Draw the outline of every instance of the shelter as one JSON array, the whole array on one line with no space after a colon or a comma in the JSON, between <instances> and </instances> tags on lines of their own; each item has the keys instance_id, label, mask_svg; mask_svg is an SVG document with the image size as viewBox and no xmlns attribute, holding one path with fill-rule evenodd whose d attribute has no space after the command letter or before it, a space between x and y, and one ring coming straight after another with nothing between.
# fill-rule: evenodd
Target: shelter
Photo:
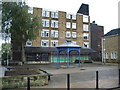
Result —
<instances>
[{"instance_id":1,"label":"shelter","mask_svg":"<svg viewBox=\"0 0 120 90\"><path fill-rule=\"evenodd\" d=\"M78 67L80 67L80 48L82 47L72 42L70 41L72 40L67 40L67 42L56 47L57 49L57 59L56 68L60 68L60 52L65 51L67 52L67 67L70 67L70 52L73 51L78 51L79 55L78 53L78 61L79 59Z\"/></svg>"}]
</instances>

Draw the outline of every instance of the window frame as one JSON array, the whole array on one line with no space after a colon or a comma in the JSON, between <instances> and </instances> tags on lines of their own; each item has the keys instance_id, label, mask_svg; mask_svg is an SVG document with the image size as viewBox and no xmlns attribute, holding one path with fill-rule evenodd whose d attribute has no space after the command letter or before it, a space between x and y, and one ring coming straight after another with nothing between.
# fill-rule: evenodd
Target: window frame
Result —
<instances>
[{"instance_id":1,"label":"window frame","mask_svg":"<svg viewBox=\"0 0 120 90\"><path fill-rule=\"evenodd\" d=\"M77 38L77 33L76 32L72 32L72 38ZM74 35L75 33L75 37Z\"/></svg>"},{"instance_id":2,"label":"window frame","mask_svg":"<svg viewBox=\"0 0 120 90\"><path fill-rule=\"evenodd\" d=\"M28 39L26 42L26 46L32 46L32 45L32 41ZM30 45L27 43L31 43Z\"/></svg>"},{"instance_id":3,"label":"window frame","mask_svg":"<svg viewBox=\"0 0 120 90\"><path fill-rule=\"evenodd\" d=\"M84 22L88 23L89 21L89 16L85 15L83 15L83 22Z\"/></svg>"},{"instance_id":4,"label":"window frame","mask_svg":"<svg viewBox=\"0 0 120 90\"><path fill-rule=\"evenodd\" d=\"M89 40L89 33L83 33L83 40ZM87 37L87 39L84 38Z\"/></svg>"},{"instance_id":5,"label":"window frame","mask_svg":"<svg viewBox=\"0 0 120 90\"><path fill-rule=\"evenodd\" d=\"M41 47L49 47L49 40L41 40ZM43 46L43 42L47 42L46 46Z\"/></svg>"},{"instance_id":6,"label":"window frame","mask_svg":"<svg viewBox=\"0 0 120 90\"><path fill-rule=\"evenodd\" d=\"M88 42L84 42L83 44L83 48L90 48L90 45L89 47L90 43ZM87 45L87 47L84 46ZM85 44L86 43L88 44Z\"/></svg>"},{"instance_id":7,"label":"window frame","mask_svg":"<svg viewBox=\"0 0 120 90\"><path fill-rule=\"evenodd\" d=\"M42 26L45 27L49 27L50 25L49 26L50 22L48 19L42 19Z\"/></svg>"},{"instance_id":8,"label":"window frame","mask_svg":"<svg viewBox=\"0 0 120 90\"><path fill-rule=\"evenodd\" d=\"M58 34L59 35L57 30L51 30L51 37L54 38L58 38Z\"/></svg>"},{"instance_id":9,"label":"window frame","mask_svg":"<svg viewBox=\"0 0 120 90\"><path fill-rule=\"evenodd\" d=\"M66 38L71 38L71 32L70 31L66 31ZM69 37L68 35L69 33Z\"/></svg>"},{"instance_id":10,"label":"window frame","mask_svg":"<svg viewBox=\"0 0 120 90\"><path fill-rule=\"evenodd\" d=\"M59 27L58 22L57 20L51 20L51 27L54 28L58 28Z\"/></svg>"},{"instance_id":11,"label":"window frame","mask_svg":"<svg viewBox=\"0 0 120 90\"><path fill-rule=\"evenodd\" d=\"M77 24L76 23L72 23L72 29L76 29L77 28Z\"/></svg>"},{"instance_id":12,"label":"window frame","mask_svg":"<svg viewBox=\"0 0 120 90\"><path fill-rule=\"evenodd\" d=\"M58 40L51 40L51 47L54 47L58 46ZM57 45L53 45L53 43L55 44Z\"/></svg>"},{"instance_id":13,"label":"window frame","mask_svg":"<svg viewBox=\"0 0 120 90\"><path fill-rule=\"evenodd\" d=\"M43 8L42 13L42 17L50 17L50 11L44 10Z\"/></svg>"},{"instance_id":14,"label":"window frame","mask_svg":"<svg viewBox=\"0 0 120 90\"><path fill-rule=\"evenodd\" d=\"M66 19L71 19L71 14L67 14L66 12Z\"/></svg>"},{"instance_id":15,"label":"window frame","mask_svg":"<svg viewBox=\"0 0 120 90\"><path fill-rule=\"evenodd\" d=\"M44 29L41 31L41 37L49 37L49 30L48 29ZM46 33L45 32L46 32ZM45 33L45 34L44 33ZM44 34L44 35L43 35ZM48 35L47 35L48 34Z\"/></svg>"},{"instance_id":16,"label":"window frame","mask_svg":"<svg viewBox=\"0 0 120 90\"><path fill-rule=\"evenodd\" d=\"M58 18L58 11L54 11L56 12L52 11L51 13L51 17L54 18Z\"/></svg>"},{"instance_id":17,"label":"window frame","mask_svg":"<svg viewBox=\"0 0 120 90\"><path fill-rule=\"evenodd\" d=\"M71 22L66 22L66 28L71 28Z\"/></svg>"},{"instance_id":18,"label":"window frame","mask_svg":"<svg viewBox=\"0 0 120 90\"><path fill-rule=\"evenodd\" d=\"M89 31L89 25L87 24L83 24L83 31Z\"/></svg>"},{"instance_id":19,"label":"window frame","mask_svg":"<svg viewBox=\"0 0 120 90\"><path fill-rule=\"evenodd\" d=\"M77 16L76 15L72 15L72 20L76 20Z\"/></svg>"}]
</instances>

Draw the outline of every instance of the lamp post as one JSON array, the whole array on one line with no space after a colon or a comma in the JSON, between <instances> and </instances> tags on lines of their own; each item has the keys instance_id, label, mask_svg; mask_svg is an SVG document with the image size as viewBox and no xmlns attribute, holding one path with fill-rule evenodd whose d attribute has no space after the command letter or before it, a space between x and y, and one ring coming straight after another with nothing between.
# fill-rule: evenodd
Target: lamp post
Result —
<instances>
[{"instance_id":1,"label":"lamp post","mask_svg":"<svg viewBox=\"0 0 120 90\"><path fill-rule=\"evenodd\" d=\"M106 55L105 51L106 53L105 44L105 38L103 38L102 41L102 63L105 63L106 62L106 58L105 60L106 57Z\"/></svg>"}]
</instances>

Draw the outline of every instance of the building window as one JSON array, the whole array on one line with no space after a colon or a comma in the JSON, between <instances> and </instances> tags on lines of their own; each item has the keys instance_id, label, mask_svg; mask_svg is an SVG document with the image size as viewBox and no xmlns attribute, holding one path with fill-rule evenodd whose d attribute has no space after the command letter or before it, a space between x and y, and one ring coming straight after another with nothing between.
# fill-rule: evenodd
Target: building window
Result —
<instances>
[{"instance_id":1,"label":"building window","mask_svg":"<svg viewBox=\"0 0 120 90\"><path fill-rule=\"evenodd\" d=\"M45 19L42 19L42 23L43 27L49 27L49 20Z\"/></svg>"},{"instance_id":2,"label":"building window","mask_svg":"<svg viewBox=\"0 0 120 90\"><path fill-rule=\"evenodd\" d=\"M89 31L89 28L87 24L83 24L83 31Z\"/></svg>"},{"instance_id":3,"label":"building window","mask_svg":"<svg viewBox=\"0 0 120 90\"><path fill-rule=\"evenodd\" d=\"M58 12L51 12L51 17L54 18L58 18Z\"/></svg>"},{"instance_id":4,"label":"building window","mask_svg":"<svg viewBox=\"0 0 120 90\"><path fill-rule=\"evenodd\" d=\"M84 47L85 48L89 48L89 42L84 42L83 48Z\"/></svg>"},{"instance_id":5,"label":"building window","mask_svg":"<svg viewBox=\"0 0 120 90\"><path fill-rule=\"evenodd\" d=\"M51 47L59 46L58 45L58 40L51 40Z\"/></svg>"},{"instance_id":6,"label":"building window","mask_svg":"<svg viewBox=\"0 0 120 90\"><path fill-rule=\"evenodd\" d=\"M58 31L54 30L51 30L51 37L56 38L58 38Z\"/></svg>"},{"instance_id":7,"label":"building window","mask_svg":"<svg viewBox=\"0 0 120 90\"><path fill-rule=\"evenodd\" d=\"M41 37L49 37L49 30L47 30L43 29L41 33Z\"/></svg>"},{"instance_id":8,"label":"building window","mask_svg":"<svg viewBox=\"0 0 120 90\"><path fill-rule=\"evenodd\" d=\"M83 22L89 22L88 18L89 20L89 17L85 15L83 15L83 16Z\"/></svg>"},{"instance_id":9,"label":"building window","mask_svg":"<svg viewBox=\"0 0 120 90\"><path fill-rule=\"evenodd\" d=\"M29 40L29 38L26 42L26 46L32 46L32 41Z\"/></svg>"},{"instance_id":10,"label":"building window","mask_svg":"<svg viewBox=\"0 0 120 90\"><path fill-rule=\"evenodd\" d=\"M71 28L71 23L70 22L66 22L66 28Z\"/></svg>"},{"instance_id":11,"label":"building window","mask_svg":"<svg viewBox=\"0 0 120 90\"><path fill-rule=\"evenodd\" d=\"M33 7L29 7L28 9L28 13L33 14Z\"/></svg>"},{"instance_id":12,"label":"building window","mask_svg":"<svg viewBox=\"0 0 120 90\"><path fill-rule=\"evenodd\" d=\"M76 20L76 15L72 15L72 19L75 20Z\"/></svg>"},{"instance_id":13,"label":"building window","mask_svg":"<svg viewBox=\"0 0 120 90\"><path fill-rule=\"evenodd\" d=\"M54 28L58 28L58 21L54 20L52 20L51 23L51 27Z\"/></svg>"},{"instance_id":14,"label":"building window","mask_svg":"<svg viewBox=\"0 0 120 90\"><path fill-rule=\"evenodd\" d=\"M117 53L113 52L111 54L111 59L117 59Z\"/></svg>"},{"instance_id":15,"label":"building window","mask_svg":"<svg viewBox=\"0 0 120 90\"><path fill-rule=\"evenodd\" d=\"M49 17L50 16L50 12L45 10L42 10L42 16L45 17Z\"/></svg>"},{"instance_id":16,"label":"building window","mask_svg":"<svg viewBox=\"0 0 120 90\"><path fill-rule=\"evenodd\" d=\"M69 38L71 37L71 32L66 32L66 37Z\"/></svg>"},{"instance_id":17,"label":"building window","mask_svg":"<svg viewBox=\"0 0 120 90\"><path fill-rule=\"evenodd\" d=\"M70 14L66 14L66 17L67 19L71 19L71 15Z\"/></svg>"},{"instance_id":18,"label":"building window","mask_svg":"<svg viewBox=\"0 0 120 90\"><path fill-rule=\"evenodd\" d=\"M76 32L72 32L72 37L75 38L76 38Z\"/></svg>"},{"instance_id":19,"label":"building window","mask_svg":"<svg viewBox=\"0 0 120 90\"><path fill-rule=\"evenodd\" d=\"M48 47L49 45L49 40L41 40L41 46L44 47Z\"/></svg>"},{"instance_id":20,"label":"building window","mask_svg":"<svg viewBox=\"0 0 120 90\"><path fill-rule=\"evenodd\" d=\"M83 33L83 40L89 40L89 34L87 33Z\"/></svg>"},{"instance_id":21,"label":"building window","mask_svg":"<svg viewBox=\"0 0 120 90\"><path fill-rule=\"evenodd\" d=\"M104 54L104 59L108 59L108 53L106 51Z\"/></svg>"},{"instance_id":22,"label":"building window","mask_svg":"<svg viewBox=\"0 0 120 90\"><path fill-rule=\"evenodd\" d=\"M72 29L76 29L76 23L72 23Z\"/></svg>"}]
</instances>

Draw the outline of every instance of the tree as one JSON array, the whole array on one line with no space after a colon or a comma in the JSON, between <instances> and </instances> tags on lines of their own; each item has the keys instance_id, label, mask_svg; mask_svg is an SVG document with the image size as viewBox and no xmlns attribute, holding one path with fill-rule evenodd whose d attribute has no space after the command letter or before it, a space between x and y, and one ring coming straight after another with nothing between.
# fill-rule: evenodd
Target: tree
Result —
<instances>
[{"instance_id":1,"label":"tree","mask_svg":"<svg viewBox=\"0 0 120 90\"><path fill-rule=\"evenodd\" d=\"M1 48L2 60L5 60L10 59L11 44L9 43L3 43Z\"/></svg>"},{"instance_id":2,"label":"tree","mask_svg":"<svg viewBox=\"0 0 120 90\"><path fill-rule=\"evenodd\" d=\"M22 60L23 61L25 61L25 49L24 51L25 44L28 39L31 40L32 40L36 39L39 34L40 31L42 26L40 17L37 15L28 13L28 10L29 8L25 3L21 2L18 3L14 2L3 2L2 5L2 32L7 34L11 33L11 38L12 42L17 43L17 42L21 43Z\"/></svg>"}]
</instances>

